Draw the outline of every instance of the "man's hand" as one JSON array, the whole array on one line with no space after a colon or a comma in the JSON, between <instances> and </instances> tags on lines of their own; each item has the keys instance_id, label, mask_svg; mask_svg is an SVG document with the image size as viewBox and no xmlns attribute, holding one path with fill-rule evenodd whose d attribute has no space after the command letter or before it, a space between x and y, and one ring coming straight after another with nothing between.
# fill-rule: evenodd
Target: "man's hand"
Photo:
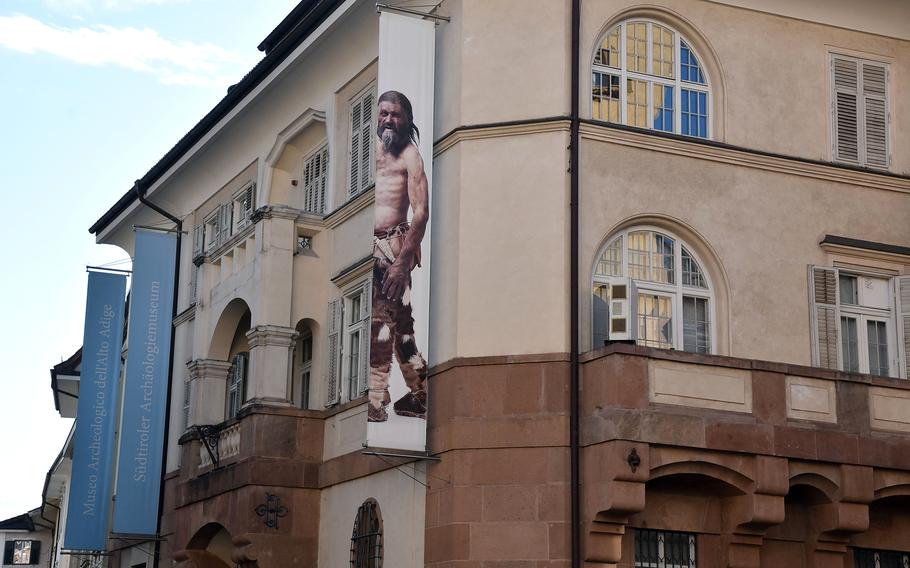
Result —
<instances>
[{"instance_id":1,"label":"man's hand","mask_svg":"<svg viewBox=\"0 0 910 568\"><path fill-rule=\"evenodd\" d=\"M397 262L395 262L387 270L382 283L382 293L390 300L399 300L403 294L408 285L409 271Z\"/></svg>"}]
</instances>

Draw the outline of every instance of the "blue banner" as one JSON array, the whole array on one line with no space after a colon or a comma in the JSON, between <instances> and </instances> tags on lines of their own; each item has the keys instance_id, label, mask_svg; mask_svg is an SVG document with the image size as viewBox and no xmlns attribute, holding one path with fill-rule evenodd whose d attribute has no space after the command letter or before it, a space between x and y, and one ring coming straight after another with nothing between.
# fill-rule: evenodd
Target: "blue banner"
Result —
<instances>
[{"instance_id":1,"label":"blue banner","mask_svg":"<svg viewBox=\"0 0 910 568\"><path fill-rule=\"evenodd\" d=\"M126 275L100 272L89 272L81 366L78 411L73 442L73 458L71 484L66 521L64 549L104 551L107 543L113 466L118 384L121 367L122 334L126 286Z\"/></svg>"},{"instance_id":2,"label":"blue banner","mask_svg":"<svg viewBox=\"0 0 910 568\"><path fill-rule=\"evenodd\" d=\"M120 534L156 535L163 452L170 343L172 328L176 234L137 229L128 328L128 347L120 435L117 487L114 508L113 532Z\"/></svg>"}]
</instances>

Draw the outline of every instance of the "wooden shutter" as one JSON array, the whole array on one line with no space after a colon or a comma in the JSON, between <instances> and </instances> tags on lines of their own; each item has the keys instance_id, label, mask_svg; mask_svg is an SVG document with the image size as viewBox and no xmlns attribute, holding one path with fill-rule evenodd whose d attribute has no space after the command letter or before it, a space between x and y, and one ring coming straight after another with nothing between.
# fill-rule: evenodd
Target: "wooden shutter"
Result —
<instances>
[{"instance_id":1,"label":"wooden shutter","mask_svg":"<svg viewBox=\"0 0 910 568\"><path fill-rule=\"evenodd\" d=\"M219 222L219 246L225 243L230 238L232 225L233 203L227 203L221 206L221 212Z\"/></svg>"},{"instance_id":2,"label":"wooden shutter","mask_svg":"<svg viewBox=\"0 0 910 568\"><path fill-rule=\"evenodd\" d=\"M361 106L362 108L362 122L360 127L361 143L361 160L360 164L361 168L360 185L359 190L366 189L373 181L373 174L375 158L374 154L375 150L374 117L373 119L374 101L373 93L369 92L363 97Z\"/></svg>"},{"instance_id":3,"label":"wooden shutter","mask_svg":"<svg viewBox=\"0 0 910 568\"><path fill-rule=\"evenodd\" d=\"M811 334L813 341L812 363L816 366L834 369L839 369L841 357L840 330L840 321L838 305L838 274L837 269L815 266L811 266L809 272L810 316L812 325Z\"/></svg>"},{"instance_id":4,"label":"wooden shutter","mask_svg":"<svg viewBox=\"0 0 910 568\"><path fill-rule=\"evenodd\" d=\"M326 397L326 407L339 403L341 399L340 360L341 352L340 345L343 320L343 301L340 297L329 302L326 323L327 332L325 374L327 392Z\"/></svg>"},{"instance_id":5,"label":"wooden shutter","mask_svg":"<svg viewBox=\"0 0 910 568\"><path fill-rule=\"evenodd\" d=\"M307 161L304 168L304 210L317 213L324 213L325 209L325 198L326 182L328 162L328 146L324 146L311 156Z\"/></svg>"},{"instance_id":6,"label":"wooden shutter","mask_svg":"<svg viewBox=\"0 0 910 568\"><path fill-rule=\"evenodd\" d=\"M204 237L204 224L201 224L194 227L193 234L193 250L192 254L193 258L203 255Z\"/></svg>"},{"instance_id":7,"label":"wooden shutter","mask_svg":"<svg viewBox=\"0 0 910 568\"><path fill-rule=\"evenodd\" d=\"M351 135L350 178L349 195L353 195L357 193L361 185L360 180L360 171L359 162L361 154L361 142L360 129L362 125L362 118L361 99L357 99L352 106L351 113L351 122L352 126Z\"/></svg>"},{"instance_id":8,"label":"wooden shutter","mask_svg":"<svg viewBox=\"0 0 910 568\"><path fill-rule=\"evenodd\" d=\"M865 165L884 168L888 166L887 126L888 122L887 99L887 70L885 65L867 62L862 62L862 71L863 130L865 142Z\"/></svg>"},{"instance_id":9,"label":"wooden shutter","mask_svg":"<svg viewBox=\"0 0 910 568\"><path fill-rule=\"evenodd\" d=\"M352 393L352 398L367 391L370 368L369 359L371 340L371 317L372 313L371 308L372 282L368 282L364 285L361 297L361 311L360 318L362 323L360 339L360 355L357 386L357 393Z\"/></svg>"},{"instance_id":10,"label":"wooden shutter","mask_svg":"<svg viewBox=\"0 0 910 568\"><path fill-rule=\"evenodd\" d=\"M41 541L37 540L33 540L31 543L29 562L30 565L37 565L40 563L41 549Z\"/></svg>"},{"instance_id":11,"label":"wooden shutter","mask_svg":"<svg viewBox=\"0 0 910 568\"><path fill-rule=\"evenodd\" d=\"M858 65L855 60L833 55L832 60L833 90L834 146L834 156L836 160L854 162L860 162L859 144L858 75Z\"/></svg>"},{"instance_id":12,"label":"wooden shutter","mask_svg":"<svg viewBox=\"0 0 910 568\"><path fill-rule=\"evenodd\" d=\"M896 277L897 304L897 334L899 345L899 358L902 359L902 374L904 378L910 379L910 276Z\"/></svg>"}]
</instances>

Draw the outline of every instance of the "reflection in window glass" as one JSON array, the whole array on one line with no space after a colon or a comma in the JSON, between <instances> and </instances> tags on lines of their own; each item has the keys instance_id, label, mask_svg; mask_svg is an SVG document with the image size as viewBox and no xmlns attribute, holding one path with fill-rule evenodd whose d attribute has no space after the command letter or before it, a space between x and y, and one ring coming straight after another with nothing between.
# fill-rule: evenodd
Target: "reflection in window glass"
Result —
<instances>
[{"instance_id":1,"label":"reflection in window glass","mask_svg":"<svg viewBox=\"0 0 910 568\"><path fill-rule=\"evenodd\" d=\"M653 115L653 129L672 132L674 128L673 106L674 98L673 87L655 84L654 86Z\"/></svg>"},{"instance_id":2,"label":"reflection in window glass","mask_svg":"<svg viewBox=\"0 0 910 568\"><path fill-rule=\"evenodd\" d=\"M869 358L870 373L875 375L888 376L888 348L885 322L879 321L867 321L867 335Z\"/></svg>"},{"instance_id":3,"label":"reflection in window glass","mask_svg":"<svg viewBox=\"0 0 910 568\"><path fill-rule=\"evenodd\" d=\"M701 84L705 84L706 80L695 55L684 41L681 41L680 56L681 78L684 81Z\"/></svg>"},{"instance_id":4,"label":"reflection in window glass","mask_svg":"<svg viewBox=\"0 0 910 568\"><path fill-rule=\"evenodd\" d=\"M626 24L626 38L627 70L644 73L647 73L647 24L644 22L635 22Z\"/></svg>"},{"instance_id":5,"label":"reflection in window glass","mask_svg":"<svg viewBox=\"0 0 910 568\"><path fill-rule=\"evenodd\" d=\"M840 304L859 305L858 294L858 280L856 276L845 275L841 274L839 277L839 282Z\"/></svg>"},{"instance_id":6,"label":"reflection in window glass","mask_svg":"<svg viewBox=\"0 0 910 568\"><path fill-rule=\"evenodd\" d=\"M710 340L708 306L708 300L704 298L699 298L683 296L683 342L685 351L696 353L710 353Z\"/></svg>"},{"instance_id":7,"label":"reflection in window glass","mask_svg":"<svg viewBox=\"0 0 910 568\"><path fill-rule=\"evenodd\" d=\"M616 68L620 68L620 27L617 26L605 37L600 47L595 54L595 63Z\"/></svg>"},{"instance_id":8,"label":"reflection in window glass","mask_svg":"<svg viewBox=\"0 0 910 568\"><path fill-rule=\"evenodd\" d=\"M675 283L674 276L674 240L662 234L650 231L636 231L629 233L629 270L631 278L671 284Z\"/></svg>"},{"instance_id":9,"label":"reflection in window glass","mask_svg":"<svg viewBox=\"0 0 910 568\"><path fill-rule=\"evenodd\" d=\"M707 138L707 93L699 91L695 91L686 89L682 89L681 106L681 116L682 120L681 129L681 133L685 135Z\"/></svg>"},{"instance_id":10,"label":"reflection in window glass","mask_svg":"<svg viewBox=\"0 0 910 568\"><path fill-rule=\"evenodd\" d=\"M654 75L672 79L674 76L674 33L668 29L656 24L652 24L652 71Z\"/></svg>"},{"instance_id":11,"label":"reflection in window glass","mask_svg":"<svg viewBox=\"0 0 910 568\"><path fill-rule=\"evenodd\" d=\"M599 276L618 276L622 274L622 239L621 237L614 240L604 251L599 259L594 273Z\"/></svg>"},{"instance_id":12,"label":"reflection in window glass","mask_svg":"<svg viewBox=\"0 0 910 568\"><path fill-rule=\"evenodd\" d=\"M850 372L859 372L859 359L857 329L857 319L850 317L841 317L841 335L844 370Z\"/></svg>"},{"instance_id":13,"label":"reflection in window glass","mask_svg":"<svg viewBox=\"0 0 910 568\"><path fill-rule=\"evenodd\" d=\"M620 77L613 75L597 72L593 72L593 79L592 95L593 107L593 118L612 122L621 122L620 107Z\"/></svg>"},{"instance_id":14,"label":"reflection in window glass","mask_svg":"<svg viewBox=\"0 0 910 568\"><path fill-rule=\"evenodd\" d=\"M596 348L604 346L609 338L609 303L610 299L609 292L609 285L596 283L593 285L592 304L593 326L593 347Z\"/></svg>"},{"instance_id":15,"label":"reflection in window glass","mask_svg":"<svg viewBox=\"0 0 910 568\"><path fill-rule=\"evenodd\" d=\"M638 342L643 345L661 348L673 348L672 319L672 305L671 298L654 294L638 293L638 321L639 325Z\"/></svg>"},{"instance_id":16,"label":"reflection in window glass","mask_svg":"<svg viewBox=\"0 0 910 568\"><path fill-rule=\"evenodd\" d=\"M31 552L32 542L28 540L14 540L13 555L13 565L26 565L31 563Z\"/></svg>"},{"instance_id":17,"label":"reflection in window glass","mask_svg":"<svg viewBox=\"0 0 910 568\"><path fill-rule=\"evenodd\" d=\"M682 277L682 285L708 289L707 281L698 264L689 252L685 247L681 247Z\"/></svg>"},{"instance_id":18,"label":"reflection in window glass","mask_svg":"<svg viewBox=\"0 0 910 568\"><path fill-rule=\"evenodd\" d=\"M626 108L627 116L627 124L646 128L648 125L647 119L648 109L648 83L645 81L630 79L627 82Z\"/></svg>"}]
</instances>

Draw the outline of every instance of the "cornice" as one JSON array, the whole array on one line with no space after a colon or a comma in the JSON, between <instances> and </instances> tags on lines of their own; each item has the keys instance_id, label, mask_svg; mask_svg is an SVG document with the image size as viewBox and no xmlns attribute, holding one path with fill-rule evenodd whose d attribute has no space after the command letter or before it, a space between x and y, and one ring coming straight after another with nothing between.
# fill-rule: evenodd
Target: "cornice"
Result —
<instances>
[{"instance_id":1,"label":"cornice","mask_svg":"<svg viewBox=\"0 0 910 568\"><path fill-rule=\"evenodd\" d=\"M323 218L326 227L334 229L345 221L372 204L374 200L374 189L372 187L361 192L353 197Z\"/></svg>"},{"instance_id":2,"label":"cornice","mask_svg":"<svg viewBox=\"0 0 910 568\"><path fill-rule=\"evenodd\" d=\"M176 327L185 323L195 318L196 303L194 303L173 318L172 323L173 326Z\"/></svg>"},{"instance_id":3,"label":"cornice","mask_svg":"<svg viewBox=\"0 0 910 568\"><path fill-rule=\"evenodd\" d=\"M582 138L677 155L780 173L795 175L831 182L840 183L903 193L910 193L910 179L839 167L835 165L828 165L728 148L714 146L593 124L584 123L579 127Z\"/></svg>"},{"instance_id":4,"label":"cornice","mask_svg":"<svg viewBox=\"0 0 910 568\"><path fill-rule=\"evenodd\" d=\"M484 126L475 128L458 129L443 137L434 144L433 156L435 158L462 141L526 135L553 132L570 132L571 121L567 118L558 120L546 119L530 122Z\"/></svg>"}]
</instances>

